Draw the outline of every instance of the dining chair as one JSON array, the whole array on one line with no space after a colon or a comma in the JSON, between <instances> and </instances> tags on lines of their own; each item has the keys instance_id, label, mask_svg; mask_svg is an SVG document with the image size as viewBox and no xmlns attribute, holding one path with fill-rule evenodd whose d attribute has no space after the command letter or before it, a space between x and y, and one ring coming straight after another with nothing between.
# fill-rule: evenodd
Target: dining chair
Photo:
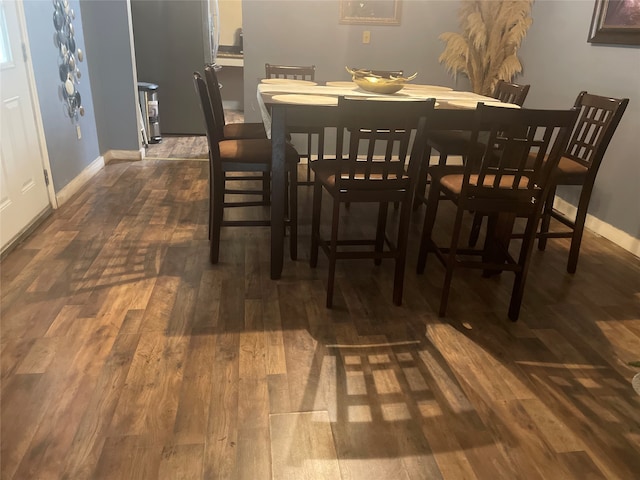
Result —
<instances>
[{"instance_id":1,"label":"dining chair","mask_svg":"<svg viewBox=\"0 0 640 480\"><path fill-rule=\"evenodd\" d=\"M221 92L222 87L217 77L216 68L212 65L205 66L205 78L211 100L213 112L216 123L219 138L228 140L243 139L267 139L264 123L260 122L250 123L241 122L233 123L226 123L222 97ZM270 176L269 172L262 172L259 176L251 177L245 174L240 176L230 176L225 174L227 181L237 181L258 180L262 182L262 201L264 205L269 205L270 201Z\"/></svg>"},{"instance_id":2,"label":"dining chair","mask_svg":"<svg viewBox=\"0 0 640 480\"><path fill-rule=\"evenodd\" d=\"M515 276L508 313L509 318L514 321L518 320L535 235L545 198L551 186L550 177L558 163L578 114L577 110L542 110L512 109L478 104L466 152L467 162L463 165L435 165L429 168L431 178L417 264L417 272L423 274L428 253L434 253L446 269L439 310L439 316L445 316L449 297L454 269L458 267L477 268L484 270L485 275L498 271L513 271ZM459 248L464 214L470 212L481 212L489 217L488 233L482 249ZM456 207L450 243L446 246L436 244L433 235L439 203L445 200L451 200ZM513 222L516 217L522 217L527 224L516 260L508 251ZM437 124L439 111L435 111L431 122Z\"/></svg>"},{"instance_id":3,"label":"dining chair","mask_svg":"<svg viewBox=\"0 0 640 480\"><path fill-rule=\"evenodd\" d=\"M288 131L289 134L300 134L306 136L306 141L307 145L305 153L301 153L300 157L306 159L307 164L306 181L300 181L298 185L312 185L311 176L311 168L313 148L313 138L317 135L317 148L315 154L317 159L322 159L324 155L324 127L309 127L291 126ZM277 65L265 63L265 74L267 79L277 78L298 80L315 81L315 65L303 66Z\"/></svg>"},{"instance_id":4,"label":"dining chair","mask_svg":"<svg viewBox=\"0 0 640 480\"><path fill-rule=\"evenodd\" d=\"M315 65L307 66L279 65L266 63L265 68L266 78L275 78L290 79L311 81L315 81Z\"/></svg>"},{"instance_id":5,"label":"dining chair","mask_svg":"<svg viewBox=\"0 0 640 480\"><path fill-rule=\"evenodd\" d=\"M401 305L406 256L409 221L416 175L425 147L427 122L435 104L435 100L409 102L387 101L372 101L360 98L339 97L338 102L338 125L336 139L336 158L315 161L311 165L315 175L313 198L310 267L317 267L319 247L327 254L329 262L326 304L327 308L332 308L336 265L337 260L371 258L379 266L384 258L392 258L396 261L393 285L393 303ZM378 204L375 238L346 238L339 235L341 204L362 203ZM330 237L327 241L320 236L320 226L322 203L322 195L325 190L332 199L332 216ZM386 227L389 202L399 202L400 206L397 233L394 239L388 236ZM411 134L416 131L408 162L406 158L410 144Z\"/></svg>"},{"instance_id":6,"label":"dining chair","mask_svg":"<svg viewBox=\"0 0 640 480\"><path fill-rule=\"evenodd\" d=\"M222 86L219 82L215 67L211 65L205 66L205 77L212 104L212 107L217 126L219 130L218 134L220 138L229 139L253 139L258 138L263 139L267 139L264 123L260 122L250 123L244 122L230 123L226 123L222 97L221 92Z\"/></svg>"},{"instance_id":7,"label":"dining chair","mask_svg":"<svg viewBox=\"0 0 640 480\"><path fill-rule=\"evenodd\" d=\"M543 210L541 223L537 234L539 250L545 250L548 238L570 238L571 242L567 267L567 273L575 273L590 199L597 173L610 141L620 121L628 103L628 98L620 99L590 94L582 90L575 100L574 107L581 110L567 148L561 157L553 178L554 184L550 190ZM553 208L557 185L580 186L580 194L576 213L572 218L558 211ZM480 233L482 216L478 213L474 218L469 240L470 247L475 245ZM550 231L551 219L563 224L567 229ZM521 234L514 234L514 238L519 238Z\"/></svg>"},{"instance_id":8,"label":"dining chair","mask_svg":"<svg viewBox=\"0 0 640 480\"><path fill-rule=\"evenodd\" d=\"M470 132L463 130L437 130L429 133L428 138L428 144L430 147L424 160L425 164L417 185L416 192L416 197L414 200L414 208L417 208L426 201L425 192L427 181L427 177L424 173L428 167L428 163L430 160L431 150L435 150L439 152L439 156L438 165L445 165L449 156L460 156L465 157L470 139ZM493 92L492 97L504 103L511 103L522 107L529 91L531 85L525 85L499 80Z\"/></svg>"},{"instance_id":9,"label":"dining chair","mask_svg":"<svg viewBox=\"0 0 640 480\"><path fill-rule=\"evenodd\" d=\"M628 98L620 99L590 94L583 90L577 97L574 105L580 112L567 147L560 159L553 178L554 182L547 195L538 236L538 249L545 250L548 238L571 238L567 271L572 274L576 271L584 225L595 180L605 153L629 102ZM553 208L556 188L562 185L580 186L580 195L575 216L571 219ZM570 229L562 231L550 231L550 223L553 218Z\"/></svg>"},{"instance_id":10,"label":"dining chair","mask_svg":"<svg viewBox=\"0 0 640 480\"><path fill-rule=\"evenodd\" d=\"M262 190L251 190L229 189L226 184L229 179L226 174L230 172L236 173L253 172L271 172L272 142L266 138L254 139L226 139L220 136L221 129L216 120L206 82L199 72L193 72L194 81L204 119L209 150L210 174L209 211L210 261L215 265L219 260L221 226L270 226L270 219L248 220L224 220L224 210L235 207L252 207L264 205L262 201L227 201L226 195L262 195ZM286 223L290 232L290 257L295 260L297 256L297 164L300 158L294 147L287 143L285 147L285 159L288 171L288 184L286 193L288 204L288 219Z\"/></svg>"}]
</instances>

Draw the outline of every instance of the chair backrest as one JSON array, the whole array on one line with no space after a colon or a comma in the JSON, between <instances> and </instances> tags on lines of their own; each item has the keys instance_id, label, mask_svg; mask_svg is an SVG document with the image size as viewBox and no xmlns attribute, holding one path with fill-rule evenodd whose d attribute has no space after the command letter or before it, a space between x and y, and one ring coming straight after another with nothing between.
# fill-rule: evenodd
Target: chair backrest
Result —
<instances>
[{"instance_id":1,"label":"chair backrest","mask_svg":"<svg viewBox=\"0 0 640 480\"><path fill-rule=\"evenodd\" d=\"M274 65L267 63L265 65L265 70L266 78L284 78L302 80L315 81L315 65L307 66L298 66Z\"/></svg>"},{"instance_id":2,"label":"chair backrest","mask_svg":"<svg viewBox=\"0 0 640 480\"><path fill-rule=\"evenodd\" d=\"M409 190L414 186L416 175L426 147L426 132L428 121L435 104L435 99L412 102L390 101L374 101L356 97L350 98L340 97L338 103L339 115L336 152L336 187L340 189L363 190ZM405 162L413 130L416 134L408 165Z\"/></svg>"},{"instance_id":3,"label":"chair backrest","mask_svg":"<svg viewBox=\"0 0 640 480\"><path fill-rule=\"evenodd\" d=\"M515 104L521 106L523 105L531 85L522 85L501 80L499 79L492 96L502 102Z\"/></svg>"},{"instance_id":4,"label":"chair backrest","mask_svg":"<svg viewBox=\"0 0 640 480\"><path fill-rule=\"evenodd\" d=\"M221 85L218 80L217 75L213 66L210 65L205 68L205 78L212 106L213 113L218 131L219 138L224 138L224 133L225 118L221 92Z\"/></svg>"},{"instance_id":5,"label":"chair backrest","mask_svg":"<svg viewBox=\"0 0 640 480\"><path fill-rule=\"evenodd\" d=\"M549 187L549 180L566 146L578 113L577 109L561 110L508 109L502 107L479 104L476 110L461 188L461 196L473 202L478 211L506 211L526 213L541 206L541 199Z\"/></svg>"},{"instance_id":6,"label":"chair backrest","mask_svg":"<svg viewBox=\"0 0 640 480\"><path fill-rule=\"evenodd\" d=\"M574 106L581 111L564 155L588 168L593 176L597 172L605 152L629 102L628 98L619 99L595 95L583 91L577 96Z\"/></svg>"},{"instance_id":7,"label":"chair backrest","mask_svg":"<svg viewBox=\"0 0 640 480\"><path fill-rule=\"evenodd\" d=\"M219 147L218 142L223 139L218 136L218 131L215 118L212 107L207 85L199 72L193 72L195 90L199 96L201 109L203 113L209 150L210 165L212 177L217 176L222 174L221 165L219 161L220 157Z\"/></svg>"}]
</instances>

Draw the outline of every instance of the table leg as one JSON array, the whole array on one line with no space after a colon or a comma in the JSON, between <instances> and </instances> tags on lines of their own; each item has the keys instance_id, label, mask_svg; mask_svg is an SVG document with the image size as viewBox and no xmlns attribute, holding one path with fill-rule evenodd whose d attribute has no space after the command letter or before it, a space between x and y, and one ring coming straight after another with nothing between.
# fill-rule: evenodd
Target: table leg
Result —
<instances>
[{"instance_id":1,"label":"table leg","mask_svg":"<svg viewBox=\"0 0 640 480\"><path fill-rule=\"evenodd\" d=\"M285 163L285 146L286 112L285 107L274 105L271 112L272 117L271 130L272 149L271 210L271 268L270 277L275 280L281 277L283 265L284 237L285 205L286 172Z\"/></svg>"},{"instance_id":2,"label":"table leg","mask_svg":"<svg viewBox=\"0 0 640 480\"><path fill-rule=\"evenodd\" d=\"M499 263L506 263L505 254L508 250L509 245L516 217L510 213L497 213L489 216L487 230L487 236L485 242L483 258L485 262ZM501 273L501 270L483 270L483 277L489 277Z\"/></svg>"}]
</instances>

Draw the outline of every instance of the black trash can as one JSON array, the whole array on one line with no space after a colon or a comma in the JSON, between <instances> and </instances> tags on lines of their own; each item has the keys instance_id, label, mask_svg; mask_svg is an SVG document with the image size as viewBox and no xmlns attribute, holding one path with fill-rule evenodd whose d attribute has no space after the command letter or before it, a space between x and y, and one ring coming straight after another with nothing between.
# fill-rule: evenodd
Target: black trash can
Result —
<instances>
[{"instance_id":1,"label":"black trash can","mask_svg":"<svg viewBox=\"0 0 640 480\"><path fill-rule=\"evenodd\" d=\"M145 124L145 129L149 143L157 144L161 142L162 138L160 130L159 117L158 86L157 84L142 82L138 82L138 86L140 106Z\"/></svg>"}]
</instances>

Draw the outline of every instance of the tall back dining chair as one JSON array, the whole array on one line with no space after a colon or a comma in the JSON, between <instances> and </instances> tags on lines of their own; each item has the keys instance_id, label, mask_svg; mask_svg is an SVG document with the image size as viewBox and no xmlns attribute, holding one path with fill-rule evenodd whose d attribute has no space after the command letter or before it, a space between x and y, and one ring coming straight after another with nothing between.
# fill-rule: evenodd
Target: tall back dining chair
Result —
<instances>
[{"instance_id":1,"label":"tall back dining chair","mask_svg":"<svg viewBox=\"0 0 640 480\"><path fill-rule=\"evenodd\" d=\"M227 140L248 139L267 139L265 128L263 122L249 123L244 122L232 123L226 123L222 97L221 92L222 87L220 83L214 66L210 65L205 67L205 79L211 101L213 113L217 130L218 138ZM271 198L270 184L270 172L262 172L257 176L249 176L244 172L239 175L233 175L225 174L226 180L230 182L235 181L248 182L253 180L261 182L262 203L269 206Z\"/></svg>"},{"instance_id":2,"label":"tall back dining chair","mask_svg":"<svg viewBox=\"0 0 640 480\"><path fill-rule=\"evenodd\" d=\"M502 80L499 79L493 92L492 97L499 100L504 103L509 103L521 106L523 105L530 89L530 85L519 84Z\"/></svg>"},{"instance_id":3,"label":"tall back dining chair","mask_svg":"<svg viewBox=\"0 0 640 480\"><path fill-rule=\"evenodd\" d=\"M228 123L226 122L221 90L222 86L220 83L214 66L209 65L205 67L205 78L212 104L212 107L220 137L226 139L232 139L259 138L263 139L267 138L263 122L247 123L249 122Z\"/></svg>"},{"instance_id":4,"label":"tall back dining chair","mask_svg":"<svg viewBox=\"0 0 640 480\"><path fill-rule=\"evenodd\" d=\"M577 97L574 106L581 111L567 147L558 164L553 186L549 191L538 235L539 239L538 248L544 251L548 238L571 238L571 243L567 268L568 273L575 273L577 265L586 216L597 173L612 137L629 102L628 98L620 99L590 94L583 90ZM553 206L557 185L572 185L581 187L576 216L572 219L555 210ZM570 229L562 231L549 231L551 219L557 220Z\"/></svg>"},{"instance_id":5,"label":"tall back dining chair","mask_svg":"<svg viewBox=\"0 0 640 480\"><path fill-rule=\"evenodd\" d=\"M327 254L329 261L326 306L332 308L336 265L337 259L356 259L371 258L378 266L384 257L396 260L393 287L393 303L401 305L402 296L410 212L416 173L425 148L426 125L434 107L435 100L409 102L387 101L372 101L364 99L340 97L338 103L338 123L336 147L336 159L315 161L312 165L315 176L313 199L312 228L310 263L312 268L317 266L319 247ZM374 238L346 238L339 235L341 204L362 202L379 205ZM333 199L330 240L324 240L320 235L320 224L323 190ZM389 202L401 205L396 238L388 237L386 227ZM408 163L406 159L412 133L416 132Z\"/></svg>"},{"instance_id":6,"label":"tall back dining chair","mask_svg":"<svg viewBox=\"0 0 640 480\"><path fill-rule=\"evenodd\" d=\"M439 165L429 168L431 178L417 267L418 274L424 272L427 253L434 253L446 268L439 310L440 317L445 315L450 291L454 268L459 267L480 268L487 274L494 271L513 271L515 276L509 309L509 318L514 321L518 319L532 249L543 204L550 186L550 178L559 160L577 116L577 111L511 109L478 104L466 154L468 159L464 166ZM464 212L481 212L489 217L488 232L483 249L459 248ZM457 207L449 246L436 245L433 234L439 202L450 199ZM526 222L525 232L517 259L511 256L508 250L512 224L516 217L523 217ZM436 111L432 121L435 125L438 121ZM481 260L472 260L477 255Z\"/></svg>"},{"instance_id":7,"label":"tall back dining chair","mask_svg":"<svg viewBox=\"0 0 640 480\"><path fill-rule=\"evenodd\" d=\"M220 129L216 122L207 85L200 73L194 72L193 77L205 123L209 152L210 173L209 210L210 262L216 264L219 260L221 226L270 226L270 219L248 220L224 220L224 209L235 207L253 207L263 205L260 201L243 201L246 195L263 195L260 191L229 190L226 186L228 172L271 172L272 143L267 139L225 139L220 136ZM290 254L292 259L297 259L297 164L299 160L297 152L291 145L286 144L285 159L288 172L288 209L289 217L286 223L290 230ZM241 195L240 201L227 201L226 194Z\"/></svg>"},{"instance_id":8,"label":"tall back dining chair","mask_svg":"<svg viewBox=\"0 0 640 480\"><path fill-rule=\"evenodd\" d=\"M467 151L471 132L458 130L437 130L430 133L428 137L428 143L431 149L439 152L439 159L438 163L442 165L446 164L449 156L464 156ZM530 89L530 85L526 84L518 84L499 80L492 94L492 97L504 103L509 103L521 106L523 105ZM425 201L424 194L427 181L426 177L420 179L414 204L415 209ZM429 162L431 152L429 149L425 162Z\"/></svg>"},{"instance_id":9,"label":"tall back dining chair","mask_svg":"<svg viewBox=\"0 0 640 480\"><path fill-rule=\"evenodd\" d=\"M265 78L277 78L310 81L315 81L315 65L307 66L277 65L266 63L265 66Z\"/></svg>"},{"instance_id":10,"label":"tall back dining chair","mask_svg":"<svg viewBox=\"0 0 640 480\"><path fill-rule=\"evenodd\" d=\"M324 127L307 127L294 126L290 127L288 133L293 134L300 134L306 136L306 152L300 153L300 157L306 159L307 164L306 173L306 180L298 182L301 185L311 185L311 165L313 153L313 138L317 136L317 146L315 154L316 159L322 159L324 155ZM276 65L265 63L265 75L267 79L271 79L275 78L308 81L315 82L315 65L305 66Z\"/></svg>"}]
</instances>

